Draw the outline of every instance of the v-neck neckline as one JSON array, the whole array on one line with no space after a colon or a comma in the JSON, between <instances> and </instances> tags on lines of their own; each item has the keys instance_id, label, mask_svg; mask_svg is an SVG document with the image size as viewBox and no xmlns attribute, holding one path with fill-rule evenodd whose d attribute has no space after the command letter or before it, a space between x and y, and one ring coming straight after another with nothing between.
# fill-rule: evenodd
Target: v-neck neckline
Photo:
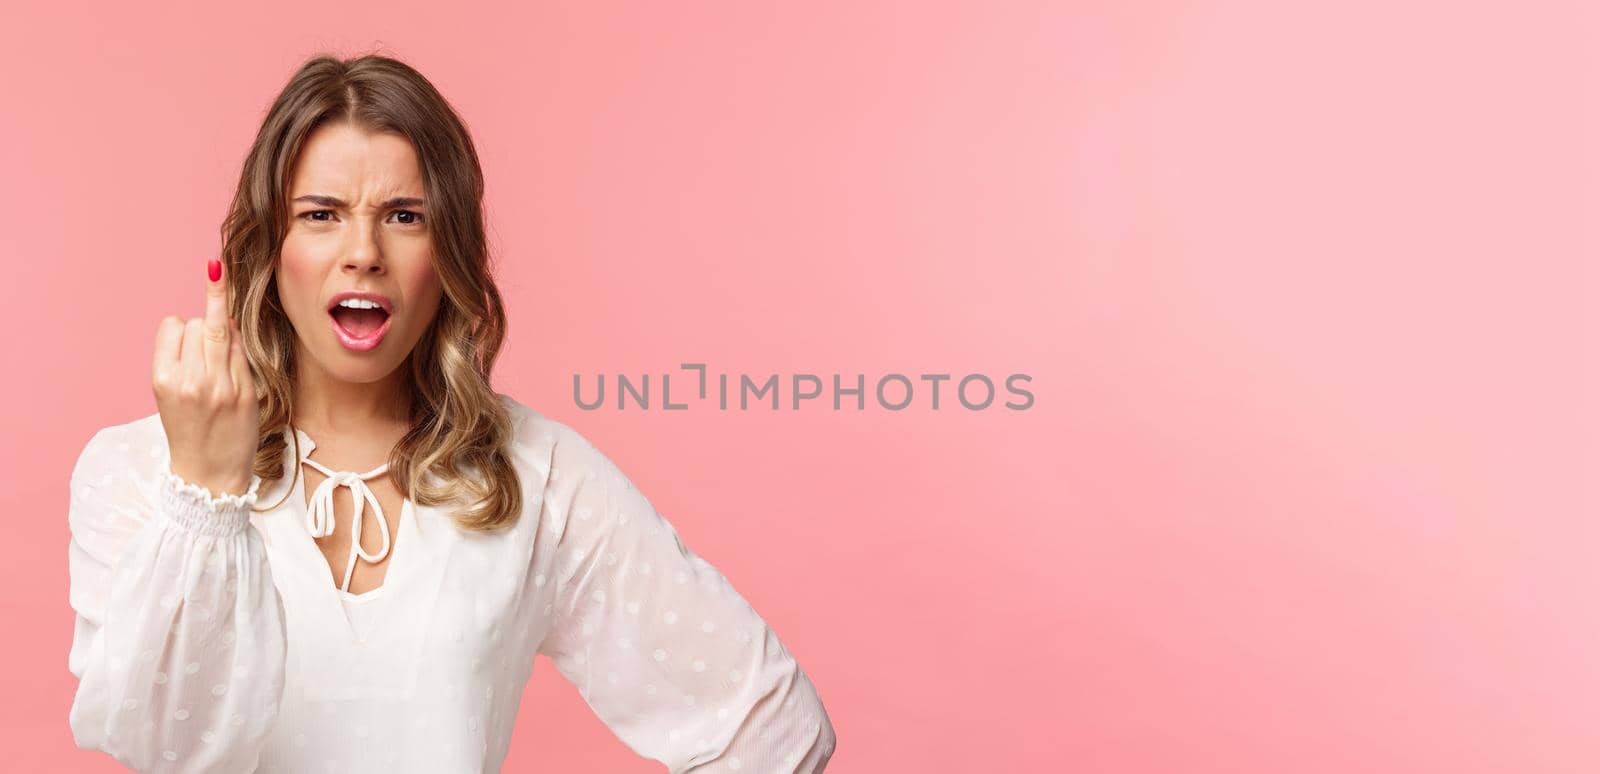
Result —
<instances>
[{"instance_id":1,"label":"v-neck neckline","mask_svg":"<svg viewBox=\"0 0 1600 774\"><path fill-rule=\"evenodd\" d=\"M286 444L281 476L266 495L274 505L257 523L273 557L272 577L283 596L292 639L298 640L287 656L295 690L309 702L380 698L405 702L414 698L435 620L450 615L451 605L445 595L453 557L465 534L452 520L453 502L422 506L407 498L383 584L366 593L378 595L347 602L331 575L330 564L309 532L306 476L294 454L308 454L315 444L308 435L295 436L287 426L281 430ZM392 667L382 677L371 673L375 656Z\"/></svg>"},{"instance_id":2,"label":"v-neck neckline","mask_svg":"<svg viewBox=\"0 0 1600 774\"><path fill-rule=\"evenodd\" d=\"M346 594L352 602L363 604L380 602L391 585L404 580L410 564L411 545L421 538L415 523L417 515L415 505L409 497L405 497L392 535L387 567L381 585L360 594L353 594L330 582L328 575L319 575L321 582L312 583L321 589L319 596L332 606L332 611L344 624L344 630L351 642L365 643L382 627L384 617L378 614L365 633L357 632L346 608ZM307 524L309 513L307 478L302 467L317 443L303 430L294 428L298 444L298 457L295 461L294 486L289 498L294 508L296 542L304 546L308 556L314 556L319 567L331 570L326 557Z\"/></svg>"}]
</instances>

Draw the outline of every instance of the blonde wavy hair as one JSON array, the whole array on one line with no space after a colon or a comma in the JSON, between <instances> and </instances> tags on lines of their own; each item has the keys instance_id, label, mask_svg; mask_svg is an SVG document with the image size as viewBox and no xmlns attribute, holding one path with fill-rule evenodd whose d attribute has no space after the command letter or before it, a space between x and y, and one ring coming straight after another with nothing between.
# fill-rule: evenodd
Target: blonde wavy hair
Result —
<instances>
[{"instance_id":1,"label":"blonde wavy hair","mask_svg":"<svg viewBox=\"0 0 1600 774\"><path fill-rule=\"evenodd\" d=\"M395 487L420 506L464 500L475 504L452 515L462 529L488 531L512 525L521 509L521 487L507 448L513 431L509 410L490 386L490 374L505 337L506 319L502 299L490 275L482 203L484 184L478 157L466 128L444 97L417 70L390 57L369 54L345 60L322 54L306 61L274 100L243 163L238 186L222 228L221 258L226 264L230 314L239 322L243 345L260 398L260 444L252 471L266 484L282 478L293 413L295 332L280 301L274 275L288 223L288 185L305 141L317 127L345 121L369 131L398 133L411 141L423 170L434 259L444 296L435 319L408 357L412 424L387 460Z\"/></svg>"}]
</instances>

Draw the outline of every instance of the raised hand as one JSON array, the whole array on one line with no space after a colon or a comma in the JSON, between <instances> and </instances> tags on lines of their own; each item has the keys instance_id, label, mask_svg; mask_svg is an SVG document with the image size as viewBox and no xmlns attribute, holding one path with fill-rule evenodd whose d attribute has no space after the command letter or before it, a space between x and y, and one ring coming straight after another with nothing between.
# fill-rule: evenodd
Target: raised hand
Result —
<instances>
[{"instance_id":1,"label":"raised hand","mask_svg":"<svg viewBox=\"0 0 1600 774\"><path fill-rule=\"evenodd\" d=\"M185 320L173 314L161 319L156 336L153 367L153 390L170 449L172 472L190 483L206 487L216 496L243 493L249 488L259 441L257 393L243 350L236 321L227 314L227 299L220 261L213 259L208 265L204 317Z\"/></svg>"}]
</instances>

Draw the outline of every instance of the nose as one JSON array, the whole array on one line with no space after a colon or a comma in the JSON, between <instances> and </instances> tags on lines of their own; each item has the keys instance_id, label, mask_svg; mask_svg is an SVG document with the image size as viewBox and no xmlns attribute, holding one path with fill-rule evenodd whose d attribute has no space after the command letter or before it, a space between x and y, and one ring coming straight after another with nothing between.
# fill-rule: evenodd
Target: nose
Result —
<instances>
[{"instance_id":1,"label":"nose","mask_svg":"<svg viewBox=\"0 0 1600 774\"><path fill-rule=\"evenodd\" d=\"M359 273L380 273L384 272L382 246L378 237L380 228L369 218L356 218L356 228L351 230L351 243L348 247L343 267L345 271Z\"/></svg>"}]
</instances>

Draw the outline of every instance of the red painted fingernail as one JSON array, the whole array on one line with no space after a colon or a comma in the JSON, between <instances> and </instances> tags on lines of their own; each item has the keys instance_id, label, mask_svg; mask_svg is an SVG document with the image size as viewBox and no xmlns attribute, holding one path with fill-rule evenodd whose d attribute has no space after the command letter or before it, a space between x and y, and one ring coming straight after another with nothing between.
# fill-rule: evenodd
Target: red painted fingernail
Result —
<instances>
[{"instance_id":1,"label":"red painted fingernail","mask_svg":"<svg viewBox=\"0 0 1600 774\"><path fill-rule=\"evenodd\" d=\"M208 273L210 281L215 282L221 277L221 264L219 260L215 259L211 259L208 263Z\"/></svg>"}]
</instances>

